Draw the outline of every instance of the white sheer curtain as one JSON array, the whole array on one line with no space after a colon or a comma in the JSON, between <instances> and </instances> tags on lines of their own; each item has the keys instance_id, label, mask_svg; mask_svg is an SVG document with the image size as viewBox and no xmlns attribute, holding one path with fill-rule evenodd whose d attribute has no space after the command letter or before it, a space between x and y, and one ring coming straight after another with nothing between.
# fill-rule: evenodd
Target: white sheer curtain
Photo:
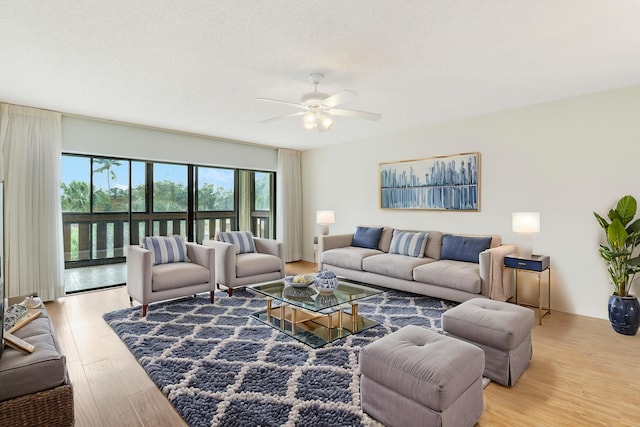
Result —
<instances>
[{"instance_id":1,"label":"white sheer curtain","mask_svg":"<svg viewBox=\"0 0 640 427\"><path fill-rule=\"evenodd\" d=\"M301 172L301 153L295 150L279 149L278 154L277 185L277 193L278 198L277 205L277 238L284 243L285 262L290 262L302 260L302 195Z\"/></svg>"},{"instance_id":2,"label":"white sheer curtain","mask_svg":"<svg viewBox=\"0 0 640 427\"><path fill-rule=\"evenodd\" d=\"M0 165L0 176L5 182L5 244L7 292L9 296L18 296L36 292L46 302L64 295L64 265L60 198L61 160L61 117L59 113L0 103L0 151L2 158Z\"/></svg>"}]
</instances>

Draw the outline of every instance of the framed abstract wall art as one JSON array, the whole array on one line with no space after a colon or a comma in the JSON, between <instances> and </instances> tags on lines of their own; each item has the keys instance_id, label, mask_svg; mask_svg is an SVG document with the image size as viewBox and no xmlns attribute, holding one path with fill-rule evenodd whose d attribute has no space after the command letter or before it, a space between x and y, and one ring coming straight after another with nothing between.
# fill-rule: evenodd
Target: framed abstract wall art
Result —
<instances>
[{"instance_id":1,"label":"framed abstract wall art","mask_svg":"<svg viewBox=\"0 0 640 427\"><path fill-rule=\"evenodd\" d=\"M385 209L415 209L438 210L479 211L480 191L479 179L480 175L480 152L472 152L413 160L379 163L380 208Z\"/></svg>"}]
</instances>

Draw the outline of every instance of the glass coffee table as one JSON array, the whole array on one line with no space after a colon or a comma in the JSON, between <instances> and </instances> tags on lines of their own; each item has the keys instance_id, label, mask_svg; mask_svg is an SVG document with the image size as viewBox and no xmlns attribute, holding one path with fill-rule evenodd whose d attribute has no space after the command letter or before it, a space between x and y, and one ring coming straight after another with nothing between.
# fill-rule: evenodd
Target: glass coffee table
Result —
<instances>
[{"instance_id":1,"label":"glass coffee table","mask_svg":"<svg viewBox=\"0 0 640 427\"><path fill-rule=\"evenodd\" d=\"M248 286L246 290L266 297L266 309L250 314L256 319L314 348L319 348L328 343L376 326L378 322L363 317L358 314L358 301L364 298L383 293L383 290L357 282L339 278L339 284L336 290L330 293L319 292L313 284L307 287L300 288L287 285L284 280Z\"/></svg>"}]
</instances>

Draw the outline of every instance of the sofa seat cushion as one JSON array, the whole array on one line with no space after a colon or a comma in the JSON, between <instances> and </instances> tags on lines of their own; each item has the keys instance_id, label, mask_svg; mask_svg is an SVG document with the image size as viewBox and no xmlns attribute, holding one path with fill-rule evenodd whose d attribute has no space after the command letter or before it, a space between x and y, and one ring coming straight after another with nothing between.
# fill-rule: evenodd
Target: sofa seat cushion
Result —
<instances>
[{"instance_id":1,"label":"sofa seat cushion","mask_svg":"<svg viewBox=\"0 0 640 427\"><path fill-rule=\"evenodd\" d=\"M9 399L53 388L67 383L66 358L58 351L50 322L45 316L36 319L17 331L15 335L33 345L36 350L32 353L27 353L9 348L4 349L0 363L0 402Z\"/></svg>"},{"instance_id":2,"label":"sofa seat cushion","mask_svg":"<svg viewBox=\"0 0 640 427\"><path fill-rule=\"evenodd\" d=\"M274 255L259 253L250 253L238 254L236 257L236 278L244 277L280 271L282 267L282 260L278 257Z\"/></svg>"},{"instance_id":3,"label":"sofa seat cushion","mask_svg":"<svg viewBox=\"0 0 640 427\"><path fill-rule=\"evenodd\" d=\"M434 262L432 258L422 258L396 254L384 254L374 255L363 259L363 269L369 272L379 274L386 276L408 280L413 280L413 269L422 265Z\"/></svg>"},{"instance_id":4,"label":"sofa seat cushion","mask_svg":"<svg viewBox=\"0 0 640 427\"><path fill-rule=\"evenodd\" d=\"M382 251L376 249L372 249L349 246L347 247L337 248L328 250L322 253L322 263L338 267L354 270L363 271L363 260L374 255L382 254Z\"/></svg>"},{"instance_id":5,"label":"sofa seat cushion","mask_svg":"<svg viewBox=\"0 0 640 427\"><path fill-rule=\"evenodd\" d=\"M442 260L416 267L413 271L413 280L420 282L449 288L472 293L481 293L481 279L479 273L479 264L467 262L448 260Z\"/></svg>"},{"instance_id":6,"label":"sofa seat cushion","mask_svg":"<svg viewBox=\"0 0 640 427\"><path fill-rule=\"evenodd\" d=\"M160 264L152 267L153 271L152 290L154 292L168 290L200 284L207 283L210 281L210 274L209 270L198 264L189 262L177 262L179 263Z\"/></svg>"}]
</instances>

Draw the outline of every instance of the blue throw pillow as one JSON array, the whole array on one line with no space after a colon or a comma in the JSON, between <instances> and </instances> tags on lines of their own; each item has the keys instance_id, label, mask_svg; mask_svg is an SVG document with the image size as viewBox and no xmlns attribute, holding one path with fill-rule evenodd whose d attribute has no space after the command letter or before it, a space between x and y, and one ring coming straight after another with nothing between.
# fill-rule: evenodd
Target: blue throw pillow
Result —
<instances>
[{"instance_id":1,"label":"blue throw pillow","mask_svg":"<svg viewBox=\"0 0 640 427\"><path fill-rule=\"evenodd\" d=\"M218 235L218 239L223 242L234 244L236 254L251 253L256 252L255 244L254 242L252 233L249 231L233 231L231 232L220 232Z\"/></svg>"},{"instance_id":2,"label":"blue throw pillow","mask_svg":"<svg viewBox=\"0 0 640 427\"><path fill-rule=\"evenodd\" d=\"M424 257L424 252L427 240L428 233L424 232L407 232L396 230L394 230L390 247L389 253L393 254L397 254L421 258Z\"/></svg>"},{"instance_id":3,"label":"blue throw pillow","mask_svg":"<svg viewBox=\"0 0 640 427\"><path fill-rule=\"evenodd\" d=\"M441 257L443 259L479 263L479 254L490 247L492 237L473 237L444 234L443 239Z\"/></svg>"},{"instance_id":4,"label":"blue throw pillow","mask_svg":"<svg viewBox=\"0 0 640 427\"><path fill-rule=\"evenodd\" d=\"M351 246L373 249L378 249L379 242L383 229L382 227L378 228L372 227L364 227L358 226L356 231L352 240Z\"/></svg>"},{"instance_id":5,"label":"blue throw pillow","mask_svg":"<svg viewBox=\"0 0 640 427\"><path fill-rule=\"evenodd\" d=\"M161 236L145 237L143 240L143 248L151 251L153 255L153 265L177 262L189 262L187 255L186 243L182 237L178 235L171 236Z\"/></svg>"}]
</instances>

